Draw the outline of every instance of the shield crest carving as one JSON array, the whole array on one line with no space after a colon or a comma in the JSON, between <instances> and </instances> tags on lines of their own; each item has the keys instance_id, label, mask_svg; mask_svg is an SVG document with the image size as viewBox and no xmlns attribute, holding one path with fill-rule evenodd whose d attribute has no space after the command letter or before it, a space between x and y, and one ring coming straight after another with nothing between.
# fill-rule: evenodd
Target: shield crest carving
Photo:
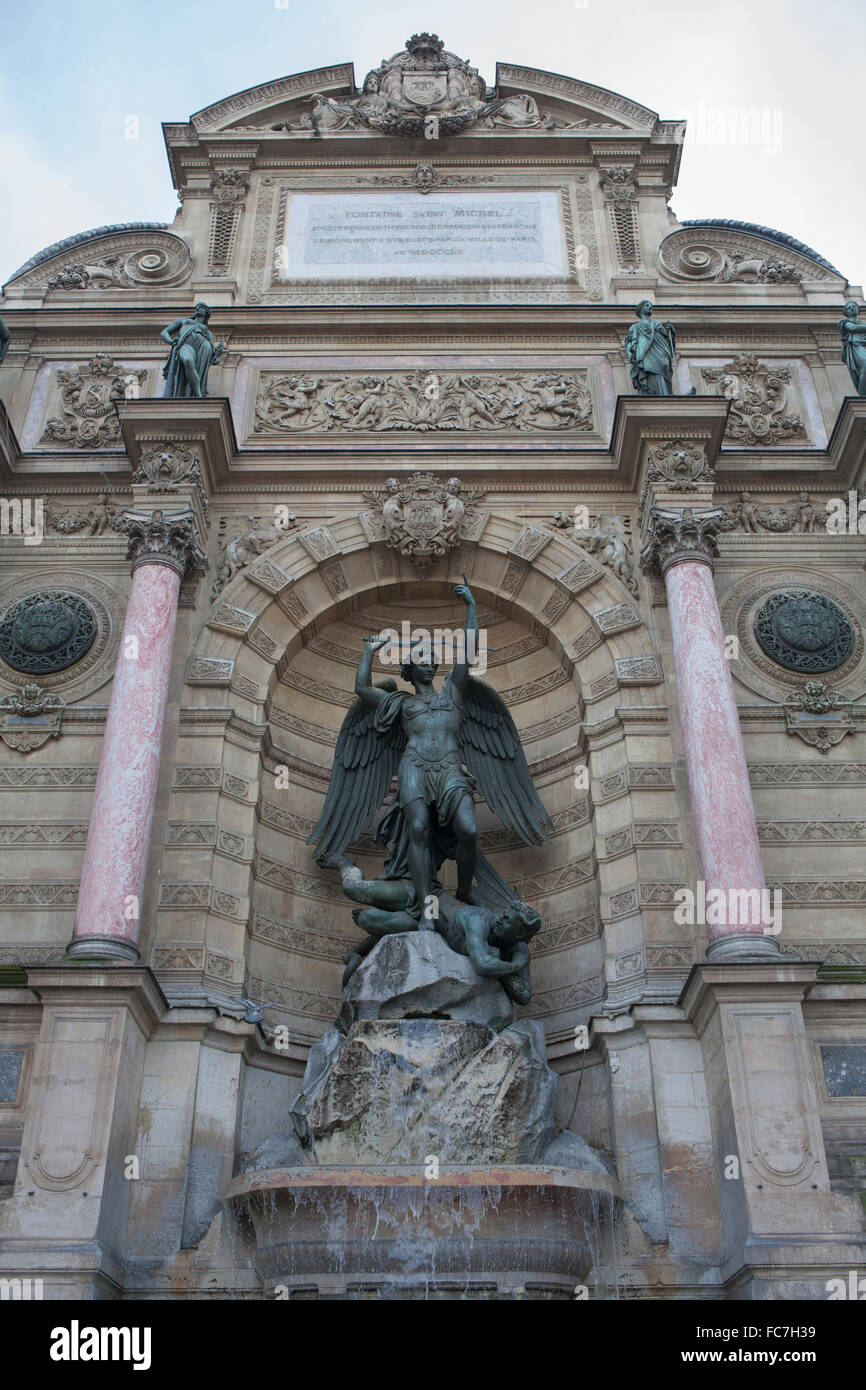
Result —
<instances>
[{"instance_id":1,"label":"shield crest carving","mask_svg":"<svg viewBox=\"0 0 866 1390\"><path fill-rule=\"evenodd\" d=\"M447 95L447 71L440 72L404 72L402 83L402 94L405 101L417 106L426 108L439 104Z\"/></svg>"}]
</instances>

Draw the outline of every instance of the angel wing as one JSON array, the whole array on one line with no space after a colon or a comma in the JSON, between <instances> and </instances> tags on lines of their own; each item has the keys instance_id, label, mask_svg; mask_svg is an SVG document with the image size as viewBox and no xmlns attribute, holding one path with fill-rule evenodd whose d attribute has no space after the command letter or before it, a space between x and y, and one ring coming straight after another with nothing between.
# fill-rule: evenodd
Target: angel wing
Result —
<instances>
[{"instance_id":1,"label":"angel wing","mask_svg":"<svg viewBox=\"0 0 866 1390\"><path fill-rule=\"evenodd\" d=\"M345 718L337 740L331 777L321 814L306 843L318 843L317 857L342 853L371 821L384 800L406 742L400 717L391 719L384 730L374 727L379 708L359 698L355 700ZM393 693L397 687L393 679L379 683L379 688Z\"/></svg>"},{"instance_id":2,"label":"angel wing","mask_svg":"<svg viewBox=\"0 0 866 1390\"><path fill-rule=\"evenodd\" d=\"M541 844L548 840L552 827L547 814L534 788L516 727L505 703L495 691L477 678L470 677L464 689L460 744L464 760L490 809L528 844Z\"/></svg>"}]
</instances>

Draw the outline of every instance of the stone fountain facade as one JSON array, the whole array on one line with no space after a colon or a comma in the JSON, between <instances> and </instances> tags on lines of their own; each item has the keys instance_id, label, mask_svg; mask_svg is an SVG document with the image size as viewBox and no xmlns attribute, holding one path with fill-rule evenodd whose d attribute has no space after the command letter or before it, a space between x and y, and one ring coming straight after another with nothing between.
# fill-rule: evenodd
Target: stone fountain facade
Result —
<instances>
[{"instance_id":1,"label":"stone fountain facade","mask_svg":"<svg viewBox=\"0 0 866 1390\"><path fill-rule=\"evenodd\" d=\"M170 173L181 204L173 223L110 226L57 241L11 276L0 307L12 339L0 372L3 588L0 647L0 1276L41 1280L52 1298L485 1297L815 1298L863 1264L866 1154L866 881L863 871L866 703L866 409L841 358L838 320L862 290L795 237L747 223L680 223L669 205L679 172L684 126L589 82L499 63L493 84L423 35L358 86L349 63L266 82L165 127ZM343 998L343 959L358 937L338 887L305 843L322 806L363 635L411 621L432 630L459 626L453 590L465 573L478 599L489 683L506 699L554 832L546 846L526 848L478 804L482 851L542 917L532 948L533 999L503 1022L502 1000L446 962L377 956ZM201 399L163 398L161 329L203 299L225 350ZM635 395L625 337L643 298L678 331L673 396ZM753 930L729 930L706 910L709 892L759 894L770 893ZM366 870L378 852L367 831L353 851Z\"/></svg>"}]
</instances>

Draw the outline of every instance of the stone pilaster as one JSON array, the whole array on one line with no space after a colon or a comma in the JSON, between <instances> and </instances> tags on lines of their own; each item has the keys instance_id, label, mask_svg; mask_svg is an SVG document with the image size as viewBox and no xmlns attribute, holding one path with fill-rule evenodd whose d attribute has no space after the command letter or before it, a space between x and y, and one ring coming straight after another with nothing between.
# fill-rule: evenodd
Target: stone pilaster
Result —
<instances>
[{"instance_id":1,"label":"stone pilaster","mask_svg":"<svg viewBox=\"0 0 866 1390\"><path fill-rule=\"evenodd\" d=\"M735 1298L825 1298L830 1243L861 1228L862 1214L855 1198L831 1190L820 1119L820 1105L810 1047L803 1016L803 1001L816 981L818 964L783 961L776 963L707 963L694 967L679 1002L701 1041L714 1135L723 1232L722 1278ZM854 1238L848 1250L842 1249L841 1275L862 1262L866 1237ZM805 1249L810 1243L816 1251L814 1260Z\"/></svg>"},{"instance_id":2,"label":"stone pilaster","mask_svg":"<svg viewBox=\"0 0 866 1390\"><path fill-rule=\"evenodd\" d=\"M116 1299L124 1288L126 1227L131 1190L141 1175L136 1166L136 1138L142 1069L147 1044L168 1005L150 970L135 966L65 965L27 969L27 988L42 1006L40 1030L35 1046L28 1102L13 1200L6 1204L0 1234L0 1270L5 1278L42 1279L45 1299Z\"/></svg>"}]
</instances>

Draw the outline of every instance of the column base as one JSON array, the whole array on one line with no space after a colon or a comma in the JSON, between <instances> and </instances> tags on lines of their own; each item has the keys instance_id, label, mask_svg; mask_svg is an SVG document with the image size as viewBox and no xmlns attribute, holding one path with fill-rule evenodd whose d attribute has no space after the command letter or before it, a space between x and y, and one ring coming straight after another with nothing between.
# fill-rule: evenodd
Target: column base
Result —
<instances>
[{"instance_id":1,"label":"column base","mask_svg":"<svg viewBox=\"0 0 866 1390\"><path fill-rule=\"evenodd\" d=\"M67 957L75 959L103 960L107 958L118 962L136 964L140 959L140 953L132 943L117 938L92 936L73 939L66 948Z\"/></svg>"},{"instance_id":2,"label":"column base","mask_svg":"<svg viewBox=\"0 0 866 1390\"><path fill-rule=\"evenodd\" d=\"M754 932L724 935L709 942L705 956L708 962L716 963L728 961L735 962L771 961L775 962L784 959L776 939L773 935Z\"/></svg>"}]
</instances>

